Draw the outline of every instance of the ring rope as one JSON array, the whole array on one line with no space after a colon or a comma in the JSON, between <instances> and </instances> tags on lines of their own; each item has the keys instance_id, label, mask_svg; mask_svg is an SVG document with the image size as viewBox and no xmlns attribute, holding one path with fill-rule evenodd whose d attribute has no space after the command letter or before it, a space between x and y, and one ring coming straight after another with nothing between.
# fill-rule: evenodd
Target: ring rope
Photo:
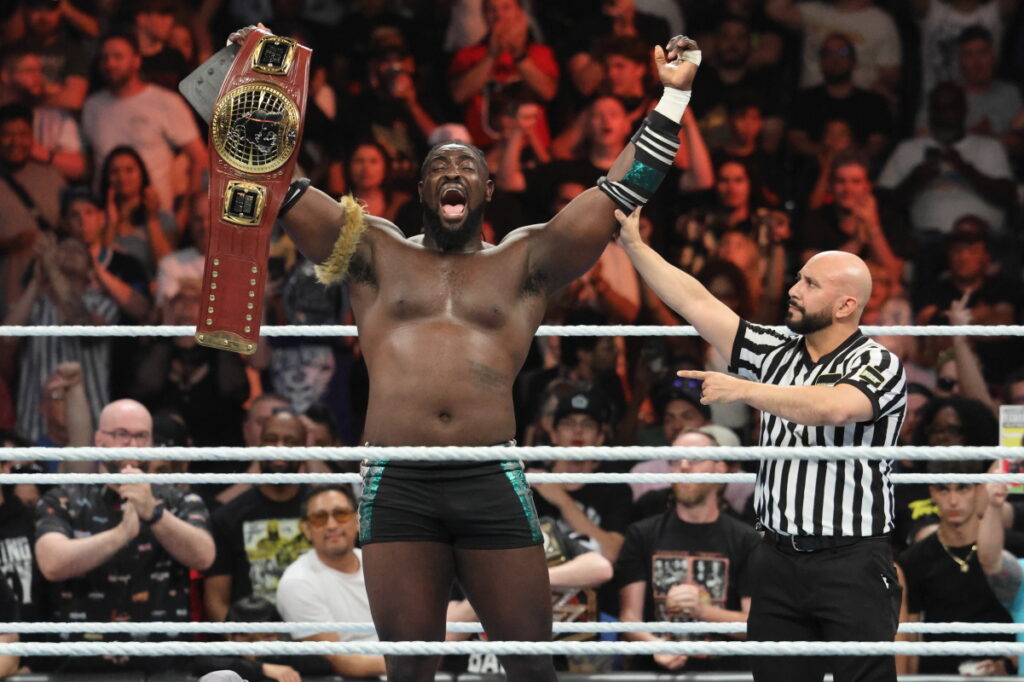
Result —
<instances>
[{"instance_id":1,"label":"ring rope","mask_svg":"<svg viewBox=\"0 0 1024 682\"><path fill-rule=\"evenodd\" d=\"M193 336L197 330L194 326L178 325L48 325L36 326L0 325L0 336L19 337L59 336L66 337L170 337ZM886 326L868 325L859 328L867 336L1024 336L1024 325L898 325ZM535 333L536 336L646 336L679 337L700 336L692 326L652 325L541 325ZM358 337L356 325L271 325L261 327L260 334L266 337ZM792 333L783 325L772 328L784 333Z\"/></svg>"},{"instance_id":2,"label":"ring rope","mask_svg":"<svg viewBox=\"0 0 1024 682\"><path fill-rule=\"evenodd\" d=\"M0 622L0 633L45 634L61 634L78 633L101 634L131 633L138 634L217 634L323 632L376 633L373 622L179 622L155 621L148 622ZM560 634L591 633L602 634L643 632L650 633L689 634L698 633L725 634L746 633L746 623L732 622L667 622L553 622L553 633ZM935 623L909 622L899 624L899 632L909 634L1013 634L1024 633L1024 623L942 622ZM486 631L480 622L450 622L445 624L447 632L466 633L481 633Z\"/></svg>"},{"instance_id":3,"label":"ring rope","mask_svg":"<svg viewBox=\"0 0 1024 682\"><path fill-rule=\"evenodd\" d=\"M17 473L13 474L0 474L0 485L27 484L59 485L64 484L86 484L91 485L136 483L179 484L211 484L240 483L257 484L352 483L362 482L361 475L353 473L275 473L270 474L230 473L221 474L189 473L132 474L110 473ZM757 475L745 473L574 473L570 474L540 473L526 473L526 480L531 483L725 483L754 482ZM891 474L890 478L894 484L995 483L1024 484L1024 473L1009 474Z\"/></svg>"},{"instance_id":4,"label":"ring rope","mask_svg":"<svg viewBox=\"0 0 1024 682\"><path fill-rule=\"evenodd\" d=\"M766 449L771 456L797 460L825 461L854 459L893 460L1024 459L1024 447L968 446L868 446L861 447L807 446L782 446L767 448L759 446L710 446L688 447L654 446L579 446L570 448L551 446L521 446L511 451L505 446L439 446L359 447L286 447L272 446L250 447L69 447L57 448L33 446L4 449L4 460L119 461L126 459L191 461L196 460L272 460L296 461L317 460L354 461L368 458L395 461L491 461L509 458L510 452L519 460L704 460L759 461L765 459Z\"/></svg>"},{"instance_id":5,"label":"ring rope","mask_svg":"<svg viewBox=\"0 0 1024 682\"><path fill-rule=\"evenodd\" d=\"M210 655L231 656L307 655L458 655L484 653L503 655L554 655L571 654L614 655L618 654L649 655L664 653L689 655L740 656L896 655L936 656L965 655L982 657L1024 654L1024 642L949 641L927 642L709 641L670 641L648 642L616 641L569 641L535 642L515 641L409 642L366 642L279 641L241 642L113 642L0 643L0 655L21 656L186 656Z\"/></svg>"}]
</instances>

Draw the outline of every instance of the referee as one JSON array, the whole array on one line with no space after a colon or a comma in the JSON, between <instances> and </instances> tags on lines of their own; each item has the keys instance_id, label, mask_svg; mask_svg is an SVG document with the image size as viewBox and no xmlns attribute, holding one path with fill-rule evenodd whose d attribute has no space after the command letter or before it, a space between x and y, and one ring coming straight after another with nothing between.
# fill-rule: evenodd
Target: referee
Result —
<instances>
[{"instance_id":1,"label":"referee","mask_svg":"<svg viewBox=\"0 0 1024 682\"><path fill-rule=\"evenodd\" d=\"M692 277L666 262L640 239L638 210L629 216L615 212L621 226L619 241L644 279L669 306L686 318L719 353L731 359L730 369L743 378L715 372L683 371L678 375L702 380L702 404L741 401L761 411L760 446L895 446L905 412L906 378L898 357L860 332L858 324L871 292L871 275L861 258L846 252L823 252L806 261L789 293L786 325L799 335L786 335L741 319ZM748 639L758 641L892 641L896 633L901 594L888 540L894 524L889 461L794 461L768 456L759 467L754 506L766 533L751 562L756 579L748 622ZM753 659L755 681L820 681L829 670L837 682L897 680L892 656L815 658L766 656Z\"/></svg>"}]
</instances>

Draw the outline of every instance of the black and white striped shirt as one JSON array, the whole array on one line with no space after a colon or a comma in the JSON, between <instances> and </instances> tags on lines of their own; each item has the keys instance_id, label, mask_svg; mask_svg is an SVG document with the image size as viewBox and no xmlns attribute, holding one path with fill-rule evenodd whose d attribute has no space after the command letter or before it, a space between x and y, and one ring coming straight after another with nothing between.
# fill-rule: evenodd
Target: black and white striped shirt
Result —
<instances>
[{"instance_id":1,"label":"black and white striped shirt","mask_svg":"<svg viewBox=\"0 0 1024 682\"><path fill-rule=\"evenodd\" d=\"M730 370L746 379L781 386L829 385L848 384L860 389L872 402L874 414L870 421L840 426L805 426L762 411L760 446L895 446L906 408L906 377L899 359L889 350L857 331L830 353L813 362L807 352L803 337L786 335L770 328L741 321L733 349ZM894 524L894 503L889 461L796 461L768 457L759 467L755 496L755 509L762 523L769 529L782 534L825 536L873 536L891 532Z\"/></svg>"}]
</instances>

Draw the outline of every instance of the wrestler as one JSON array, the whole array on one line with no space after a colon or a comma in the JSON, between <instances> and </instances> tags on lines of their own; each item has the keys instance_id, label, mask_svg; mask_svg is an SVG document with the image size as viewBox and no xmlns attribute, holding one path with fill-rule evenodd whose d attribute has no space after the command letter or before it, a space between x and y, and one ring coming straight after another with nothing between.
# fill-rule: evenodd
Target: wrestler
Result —
<instances>
[{"instance_id":1,"label":"wrestler","mask_svg":"<svg viewBox=\"0 0 1024 682\"><path fill-rule=\"evenodd\" d=\"M619 226L612 211L645 203L671 164L678 146L679 125L700 58L696 43L680 35L654 53L665 92L661 101L597 187L582 193L548 223L517 229L496 246L481 241L482 216L494 189L483 153L474 147L450 142L431 149L423 163L419 187L424 233L408 239L393 223L366 214L348 197L339 204L301 180L294 183L282 207L284 226L300 250L315 264L324 282L345 274L371 384L364 438L372 445L478 446L509 442L515 432L512 387L545 311L546 296L584 274L596 261ZM445 614L453 579L457 578L492 640L550 641L552 629L548 573L532 498L520 466L511 450L507 462L402 464L379 461L365 465L360 527L366 583L374 622L381 641L444 640ZM536 682L556 679L550 656L503 657L509 680ZM386 667L391 681L434 680L437 656L389 657ZM244 40L245 30L233 34L230 40Z\"/></svg>"}]
</instances>

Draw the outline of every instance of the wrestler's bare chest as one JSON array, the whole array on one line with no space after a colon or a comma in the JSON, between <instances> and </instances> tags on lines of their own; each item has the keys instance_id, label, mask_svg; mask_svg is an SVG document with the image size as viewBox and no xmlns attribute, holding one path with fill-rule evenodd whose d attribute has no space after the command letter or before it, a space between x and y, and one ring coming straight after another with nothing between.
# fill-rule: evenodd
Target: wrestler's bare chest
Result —
<instances>
[{"instance_id":1,"label":"wrestler's bare chest","mask_svg":"<svg viewBox=\"0 0 1024 682\"><path fill-rule=\"evenodd\" d=\"M377 253L372 261L371 281L357 282L352 288L353 305L357 320L361 326L367 323L400 324L431 319L447 319L484 330L500 330L511 322L517 327L543 315L545 298L539 285L529 273L525 249L495 247L467 254L447 254L420 248L392 248L385 253Z\"/></svg>"}]
</instances>

